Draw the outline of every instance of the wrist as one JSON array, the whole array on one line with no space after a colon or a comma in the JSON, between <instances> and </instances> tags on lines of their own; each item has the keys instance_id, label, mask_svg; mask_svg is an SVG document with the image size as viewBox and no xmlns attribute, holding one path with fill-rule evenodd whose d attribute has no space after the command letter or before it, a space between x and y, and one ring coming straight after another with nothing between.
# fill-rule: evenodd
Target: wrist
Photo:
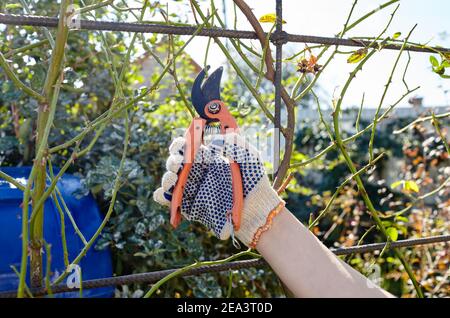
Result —
<instances>
[{"instance_id":1,"label":"wrist","mask_svg":"<svg viewBox=\"0 0 450 318\"><path fill-rule=\"evenodd\" d=\"M244 205L243 209L240 229L234 235L244 244L249 247L255 247L261 235L270 228L272 220L282 209L285 203L278 195L276 191L271 186L267 177L264 177L261 181L247 196L244 201Z\"/></svg>"}]
</instances>

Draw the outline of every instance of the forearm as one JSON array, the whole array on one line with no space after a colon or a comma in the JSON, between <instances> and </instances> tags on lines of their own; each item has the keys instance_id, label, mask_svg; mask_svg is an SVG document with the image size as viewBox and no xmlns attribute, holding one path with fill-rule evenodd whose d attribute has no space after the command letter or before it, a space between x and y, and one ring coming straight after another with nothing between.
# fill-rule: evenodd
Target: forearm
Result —
<instances>
[{"instance_id":1,"label":"forearm","mask_svg":"<svg viewBox=\"0 0 450 318\"><path fill-rule=\"evenodd\" d=\"M272 226L267 232L263 233L256 247L257 249L283 282L296 297L394 297L373 283L337 257L325 246L302 224L292 214L289 210L284 209L273 220Z\"/></svg>"}]
</instances>

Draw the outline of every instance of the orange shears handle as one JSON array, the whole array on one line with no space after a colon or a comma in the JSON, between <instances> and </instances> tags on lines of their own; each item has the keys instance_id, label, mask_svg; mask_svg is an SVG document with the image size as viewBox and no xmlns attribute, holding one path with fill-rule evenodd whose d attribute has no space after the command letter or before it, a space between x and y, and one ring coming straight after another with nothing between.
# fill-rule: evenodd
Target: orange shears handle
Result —
<instances>
[{"instance_id":1,"label":"orange shears handle","mask_svg":"<svg viewBox=\"0 0 450 318\"><path fill-rule=\"evenodd\" d=\"M178 176L178 179L173 191L170 209L170 223L175 229L181 223L181 205L184 189L191 169L195 159L196 154L202 143L204 129L206 124L206 120L199 118L194 118L191 124L185 134L186 146L185 144L184 165Z\"/></svg>"},{"instance_id":2,"label":"orange shears handle","mask_svg":"<svg viewBox=\"0 0 450 318\"><path fill-rule=\"evenodd\" d=\"M184 189L197 152L203 140L203 132L206 125L206 120L199 118L194 118L185 135L186 140L184 164L182 171L178 174L178 179L173 191L170 209L170 223L175 228L181 223L181 205ZM239 164L230 159L230 166L232 181L233 201L233 205L231 213L235 231L239 230L241 223L241 217L243 206L243 190L242 177ZM229 112L226 106L220 101L212 101L210 102L220 103L221 108L219 112L212 114L208 109L208 105L205 106L205 113L211 118L217 119L220 123L221 127L221 133L225 134L228 132L238 132L238 127L234 118Z\"/></svg>"},{"instance_id":3,"label":"orange shears handle","mask_svg":"<svg viewBox=\"0 0 450 318\"><path fill-rule=\"evenodd\" d=\"M235 231L239 230L241 223L241 217L243 206L243 190L242 177L239 164L235 162L230 162L231 173L232 179L233 201L233 205L231 213L232 213L232 219Z\"/></svg>"}]
</instances>

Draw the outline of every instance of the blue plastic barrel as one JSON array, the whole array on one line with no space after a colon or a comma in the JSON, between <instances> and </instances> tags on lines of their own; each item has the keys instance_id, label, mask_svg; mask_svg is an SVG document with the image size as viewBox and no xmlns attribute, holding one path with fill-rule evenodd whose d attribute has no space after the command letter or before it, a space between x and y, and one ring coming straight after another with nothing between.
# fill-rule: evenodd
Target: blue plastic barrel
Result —
<instances>
[{"instance_id":1,"label":"blue plastic barrel","mask_svg":"<svg viewBox=\"0 0 450 318\"><path fill-rule=\"evenodd\" d=\"M0 178L0 291L7 291L17 289L19 279L10 266L20 269L21 251L21 221L23 192L4 180ZM64 174L57 185L77 226L88 242L102 222L102 217L95 201L91 194L83 196L76 192L81 186L79 177L68 174ZM45 204L44 225L44 240L51 245L51 280L63 273L65 269L61 236L61 218L53 199L48 199ZM94 243L80 263L82 280L111 277L113 273L111 253L109 249L97 250ZM73 260L83 248L84 244L75 231L69 218L66 213L64 217L69 261ZM13 177L24 185L30 173L32 167L2 167L0 170ZM83 297L112 297L114 293L114 287L104 287L106 288L87 289L83 290ZM79 297L79 292L56 293L55 297ZM45 251L43 257L44 264L46 259Z\"/></svg>"}]
</instances>

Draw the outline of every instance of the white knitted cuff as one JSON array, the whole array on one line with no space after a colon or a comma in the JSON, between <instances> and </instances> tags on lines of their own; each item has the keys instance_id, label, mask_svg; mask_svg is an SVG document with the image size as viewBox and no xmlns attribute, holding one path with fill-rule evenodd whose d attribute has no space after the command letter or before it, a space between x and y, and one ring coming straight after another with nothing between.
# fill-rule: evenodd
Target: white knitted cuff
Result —
<instances>
[{"instance_id":1,"label":"white knitted cuff","mask_svg":"<svg viewBox=\"0 0 450 318\"><path fill-rule=\"evenodd\" d=\"M241 225L239 230L234 234L238 239L247 246L250 246L258 229L267 224L269 214L283 201L272 187L268 179L265 175L260 182L255 187L247 196L244 201L244 205L241 218Z\"/></svg>"}]
</instances>

